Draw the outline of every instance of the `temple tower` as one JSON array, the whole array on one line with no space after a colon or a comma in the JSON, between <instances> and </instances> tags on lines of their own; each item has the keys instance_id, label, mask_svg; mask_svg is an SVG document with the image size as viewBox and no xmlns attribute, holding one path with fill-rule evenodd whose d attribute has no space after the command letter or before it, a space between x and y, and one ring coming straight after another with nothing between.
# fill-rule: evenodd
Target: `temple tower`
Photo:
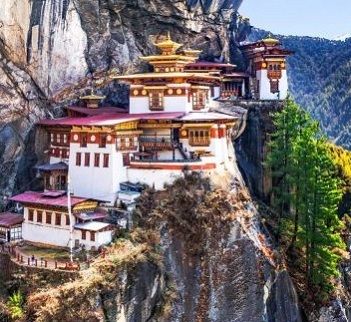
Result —
<instances>
[{"instance_id":1,"label":"temple tower","mask_svg":"<svg viewBox=\"0 0 351 322\"><path fill-rule=\"evenodd\" d=\"M281 47L280 41L271 37L268 37L255 43L248 44L241 47L249 60L250 86L251 94L254 99L265 100L282 100L286 98L288 93L288 83L286 67L286 58L293 53Z\"/></svg>"}]
</instances>

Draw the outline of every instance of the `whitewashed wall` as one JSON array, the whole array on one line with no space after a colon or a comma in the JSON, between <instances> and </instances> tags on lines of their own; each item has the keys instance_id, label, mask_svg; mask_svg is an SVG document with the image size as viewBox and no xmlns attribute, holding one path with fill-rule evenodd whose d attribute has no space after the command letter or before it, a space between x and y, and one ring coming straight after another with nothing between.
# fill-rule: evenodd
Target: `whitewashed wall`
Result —
<instances>
[{"instance_id":1,"label":"whitewashed wall","mask_svg":"<svg viewBox=\"0 0 351 322\"><path fill-rule=\"evenodd\" d=\"M24 240L32 242L45 244L63 247L69 247L70 231L70 226L66 225L65 217L61 215L61 226L56 226L53 224L46 224L46 214L44 211L42 218L42 223L37 223L37 215L35 210L34 215L34 222L28 221L28 209L26 206L24 209L24 217L25 219L22 227L23 227L22 235ZM55 223L55 214L53 211L52 216L52 223Z\"/></svg>"},{"instance_id":2,"label":"whitewashed wall","mask_svg":"<svg viewBox=\"0 0 351 322\"><path fill-rule=\"evenodd\" d=\"M116 151L116 148L114 144L107 144L106 148L101 148L96 144L88 144L86 148L82 147L77 143L70 143L69 175L71 180L71 189L74 195L89 198L94 198L112 203L115 201L120 182L126 181L126 167L123 166L123 157L121 152ZM100 167L94 167L94 153L100 153ZM109 154L109 168L103 168L103 154ZM90 166L88 167L84 166L85 155L86 151L90 153ZM76 166L76 152L80 152L82 156L81 162L81 166Z\"/></svg>"},{"instance_id":3,"label":"whitewashed wall","mask_svg":"<svg viewBox=\"0 0 351 322\"><path fill-rule=\"evenodd\" d=\"M260 100L277 100L278 98L278 93L271 93L270 81L268 77L268 71L266 70L260 70L256 72L257 81L258 79L259 81ZM282 70L282 76L280 80L279 81L279 87L280 93L279 98L283 100L287 97L288 93L288 83L287 74L286 70Z\"/></svg>"},{"instance_id":4,"label":"whitewashed wall","mask_svg":"<svg viewBox=\"0 0 351 322\"><path fill-rule=\"evenodd\" d=\"M130 106L129 111L131 114L150 113L161 113L182 112L186 113L192 111L192 101L188 102L187 95L182 96L164 96L164 109L160 111L153 111L149 109L149 96L138 97L130 96Z\"/></svg>"}]
</instances>

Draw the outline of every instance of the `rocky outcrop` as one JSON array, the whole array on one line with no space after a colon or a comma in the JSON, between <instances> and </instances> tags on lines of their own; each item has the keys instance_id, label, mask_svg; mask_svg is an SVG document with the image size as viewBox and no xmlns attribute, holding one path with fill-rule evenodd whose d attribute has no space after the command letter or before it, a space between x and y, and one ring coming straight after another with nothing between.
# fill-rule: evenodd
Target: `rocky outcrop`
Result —
<instances>
[{"instance_id":1,"label":"rocky outcrop","mask_svg":"<svg viewBox=\"0 0 351 322\"><path fill-rule=\"evenodd\" d=\"M173 313L168 321L199 321L240 322L244 321L257 322L265 321L286 322L301 322L297 295L288 273L275 267L262 251L263 247L270 247L255 240L262 231L257 227L245 228L251 224L235 222L231 227L229 232L224 231L220 236L216 235L208 240L208 246L205 253L197 259L187 255L188 251L182 241L165 235L165 242L167 246L167 271L171 272L178 291L178 301L174 304Z\"/></svg>"},{"instance_id":2,"label":"rocky outcrop","mask_svg":"<svg viewBox=\"0 0 351 322\"><path fill-rule=\"evenodd\" d=\"M79 277L72 281L50 288L32 290L27 302L26 321L35 321L39 322L54 321L80 322L87 321L148 321L157 314L165 288L164 271L150 259L153 251L145 244L134 244L126 240L118 242L108 249L105 257L98 260L89 268L81 273Z\"/></svg>"},{"instance_id":3,"label":"rocky outcrop","mask_svg":"<svg viewBox=\"0 0 351 322\"><path fill-rule=\"evenodd\" d=\"M283 106L283 102L273 101L241 101L239 102L228 102L223 104L223 109L231 110L238 106L247 110L247 118L245 131L235 142L235 150L239 167L251 192L260 199L269 202L269 195L272 187L271 176L268 169L264 166L268 150L268 144L270 135L274 130L274 126L272 122L271 113L280 110Z\"/></svg>"},{"instance_id":4,"label":"rocky outcrop","mask_svg":"<svg viewBox=\"0 0 351 322\"><path fill-rule=\"evenodd\" d=\"M269 234L260 221L260 216L247 191L243 185L238 169L230 188L209 188L205 180L194 174L179 180L162 195L161 200L157 201L159 197L154 195L155 205L148 209L150 195L144 195L138 208L143 210L141 216L147 223L142 229L147 229L151 223L152 229L160 230L161 242L164 258L164 263L173 291L173 300L169 314L160 321L214 321L229 322L256 321L301 322L298 299L291 279L275 251ZM150 215L145 215L144 210Z\"/></svg>"}]
</instances>

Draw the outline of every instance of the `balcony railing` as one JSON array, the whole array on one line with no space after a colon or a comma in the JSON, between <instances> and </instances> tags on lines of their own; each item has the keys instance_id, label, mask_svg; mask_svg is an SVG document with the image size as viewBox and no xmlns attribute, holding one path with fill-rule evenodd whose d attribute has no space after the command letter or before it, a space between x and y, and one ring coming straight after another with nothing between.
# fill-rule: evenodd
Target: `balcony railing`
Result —
<instances>
[{"instance_id":1,"label":"balcony railing","mask_svg":"<svg viewBox=\"0 0 351 322\"><path fill-rule=\"evenodd\" d=\"M201 158L196 158L184 160L185 159L162 159L162 160L151 158L144 158L140 160L133 157L132 156L131 162L144 163L187 163L200 162L202 161Z\"/></svg>"},{"instance_id":2,"label":"balcony railing","mask_svg":"<svg viewBox=\"0 0 351 322\"><path fill-rule=\"evenodd\" d=\"M171 149L174 147L174 143L171 139L171 137L164 136L160 137L150 136L141 136L139 139L142 146L147 149L153 149L160 150L167 149Z\"/></svg>"},{"instance_id":3,"label":"balcony railing","mask_svg":"<svg viewBox=\"0 0 351 322\"><path fill-rule=\"evenodd\" d=\"M192 146L209 146L210 144L210 138L208 137L189 137L189 144Z\"/></svg>"},{"instance_id":4,"label":"balcony railing","mask_svg":"<svg viewBox=\"0 0 351 322\"><path fill-rule=\"evenodd\" d=\"M160 143L171 143L171 141L172 141L170 136L140 136L139 140L141 141L139 142L143 142Z\"/></svg>"}]
</instances>

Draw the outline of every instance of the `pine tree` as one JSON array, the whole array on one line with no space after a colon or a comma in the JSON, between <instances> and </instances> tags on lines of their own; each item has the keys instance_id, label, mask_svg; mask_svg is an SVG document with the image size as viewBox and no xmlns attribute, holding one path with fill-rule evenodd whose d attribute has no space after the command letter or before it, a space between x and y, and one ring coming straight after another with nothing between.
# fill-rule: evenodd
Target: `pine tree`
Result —
<instances>
[{"instance_id":1,"label":"pine tree","mask_svg":"<svg viewBox=\"0 0 351 322\"><path fill-rule=\"evenodd\" d=\"M299 129L302 118L302 113L298 106L289 98L288 98L282 111L275 113L273 120L276 130L272 135L269 147L271 152L268 156L267 163L271 168L273 181L272 202L278 213L278 226L277 237L280 238L282 227L282 220L286 217L290 210L292 202L292 196L291 192L294 179L292 175L295 173L296 164L293 152L295 142L299 134Z\"/></svg>"},{"instance_id":2,"label":"pine tree","mask_svg":"<svg viewBox=\"0 0 351 322\"><path fill-rule=\"evenodd\" d=\"M333 278L338 276L338 265L341 259L339 249L346 249L340 235L342 225L337 212L342 194L340 187L340 180L336 178L336 169L330 154L330 148L325 139L321 138L318 124L306 113L301 110L295 103L287 99L284 110L274 115L274 123L276 127L276 131L272 136L267 164L272 168L273 186L273 204L278 214L277 222L278 228L278 238L285 242L290 239L292 247L297 247L304 257L306 276L306 284L317 287L321 290L331 291L333 283Z\"/></svg>"},{"instance_id":3,"label":"pine tree","mask_svg":"<svg viewBox=\"0 0 351 322\"><path fill-rule=\"evenodd\" d=\"M307 284L317 286L326 291L330 291L332 283L331 279L339 275L338 268L338 264L340 260L338 249L344 249L345 247L340 235L342 224L338 217L337 213L338 205L341 199L342 195L340 188L340 181L335 178L335 169L325 141L321 139L310 139L309 144L305 146L305 154L308 159L308 166L305 170L306 176L301 182L304 187L304 197L301 201L301 206L304 208L303 215L300 219L299 240L300 247L305 250L306 262L306 272Z\"/></svg>"}]
</instances>

